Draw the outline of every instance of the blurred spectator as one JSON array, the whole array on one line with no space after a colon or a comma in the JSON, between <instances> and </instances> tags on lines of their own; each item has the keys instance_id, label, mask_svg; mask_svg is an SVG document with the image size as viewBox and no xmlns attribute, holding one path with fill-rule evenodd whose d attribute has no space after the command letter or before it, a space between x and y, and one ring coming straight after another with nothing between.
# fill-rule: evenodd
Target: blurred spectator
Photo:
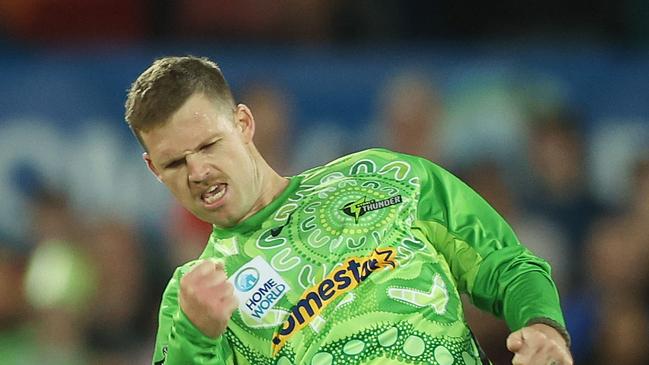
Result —
<instances>
[{"instance_id":1,"label":"blurred spectator","mask_svg":"<svg viewBox=\"0 0 649 365\"><path fill-rule=\"evenodd\" d=\"M595 364L619 363L624 364L645 364L649 362L649 352L643 342L645 335L649 330L649 229L647 225L647 202L649 198L649 159L640 159L636 165L633 191L626 207L619 214L607 217L597 222L591 230L584 252L586 275L585 286L573 294L573 298L566 302L568 327L572 332L575 339L573 346L575 358Z\"/></svg>"},{"instance_id":2,"label":"blurred spectator","mask_svg":"<svg viewBox=\"0 0 649 365\"><path fill-rule=\"evenodd\" d=\"M331 120L321 120L319 121L314 121L309 128L302 130L297 140L294 150L293 163L292 171L304 171L317 165L327 163L347 153L360 150L364 145L360 138L347 126L340 125L337 121Z\"/></svg>"},{"instance_id":3,"label":"blurred spectator","mask_svg":"<svg viewBox=\"0 0 649 365\"><path fill-rule=\"evenodd\" d=\"M28 263L25 282L27 298L32 306L39 310L47 311L61 307L73 312L83 312L94 289L94 275L86 244L87 234L86 227L71 209L66 195L45 185L43 180L32 186L32 191L25 191L28 196L28 204L33 247Z\"/></svg>"},{"instance_id":4,"label":"blurred spectator","mask_svg":"<svg viewBox=\"0 0 649 365\"><path fill-rule=\"evenodd\" d=\"M255 145L271 167L285 176L295 173L292 168L294 118L293 114L294 108L292 97L288 92L272 82L264 81L252 81L245 86L240 94L240 100L251 108L255 121Z\"/></svg>"},{"instance_id":5,"label":"blurred spectator","mask_svg":"<svg viewBox=\"0 0 649 365\"><path fill-rule=\"evenodd\" d=\"M529 141L529 158L532 171L532 180L529 184L527 192L526 209L551 221L561 229L567 236L569 244L566 246L568 257L579 258L589 229L593 222L604 214L605 210L591 192L588 172L585 167L585 138L580 121L575 113L565 110L553 110L537 117L532 126ZM569 268L570 286L582 280L583 266L579 260L573 260Z\"/></svg>"},{"instance_id":6,"label":"blurred spectator","mask_svg":"<svg viewBox=\"0 0 649 365\"><path fill-rule=\"evenodd\" d=\"M65 195L47 189L41 182L28 191L35 245L26 270L25 289L29 305L33 308L33 317L24 323L33 335L25 341L30 359L27 363L70 364L131 364L136 359L149 359L150 349L143 345L145 340L151 336L154 306L159 297L144 300L148 292L145 274L147 263L143 257L138 237L133 228L111 219L96 219L95 226L89 226L71 211Z\"/></svg>"},{"instance_id":7,"label":"blurred spectator","mask_svg":"<svg viewBox=\"0 0 649 365\"><path fill-rule=\"evenodd\" d=\"M647 333L649 333L649 315L647 309L647 303L635 300L620 299L603 306L601 312L600 325L597 332L599 336L594 346L594 352L593 361L587 363L598 365L620 364L631 365L645 365L649 363L649 348L646 344Z\"/></svg>"},{"instance_id":8,"label":"blurred spectator","mask_svg":"<svg viewBox=\"0 0 649 365\"><path fill-rule=\"evenodd\" d=\"M37 363L60 364L85 364L87 360L87 352L84 346L83 332L90 311L89 303L95 283L91 265L88 259L80 249L69 241L44 241L37 246L30 259L26 274L25 287L28 301L34 310L33 323L36 336L35 348L28 351L37 358Z\"/></svg>"},{"instance_id":9,"label":"blurred spectator","mask_svg":"<svg viewBox=\"0 0 649 365\"><path fill-rule=\"evenodd\" d=\"M612 302L623 301L628 298L629 301L646 300L645 296L649 287L649 241L646 233L636 229L622 220L613 218L602 221L594 229L586 253L591 275L589 284L594 285L602 300Z\"/></svg>"},{"instance_id":10,"label":"blurred spectator","mask_svg":"<svg viewBox=\"0 0 649 365\"><path fill-rule=\"evenodd\" d=\"M445 158L443 151L444 146L441 142L440 127L441 119L444 115L444 109L439 91L432 82L430 75L418 69L402 69L392 74L378 92L374 114L361 131L357 131L349 126L343 126L333 121L321 121L298 137L298 147L296 151L296 170L304 170L316 165L326 163L345 154L369 147L382 147L405 153L420 155L439 163Z\"/></svg>"},{"instance_id":11,"label":"blurred spectator","mask_svg":"<svg viewBox=\"0 0 649 365\"><path fill-rule=\"evenodd\" d=\"M149 337L150 307L155 300L144 301L147 285L145 276L146 264L138 237L133 227L109 218L102 220L90 230L88 242L97 274L98 290L92 301L92 315L89 321L86 337L95 364L131 364L141 351L141 342L136 340Z\"/></svg>"},{"instance_id":12,"label":"blurred spectator","mask_svg":"<svg viewBox=\"0 0 649 365\"><path fill-rule=\"evenodd\" d=\"M478 63L463 68L449 86L445 94L445 116L441 136L438 140L443 146L446 161L449 166L466 166L477 160L488 158L507 164L509 169L518 168L524 164L525 136L528 131L528 115L520 99L519 91L515 86L515 81L510 73L504 72L499 64L485 65Z\"/></svg>"},{"instance_id":13,"label":"blurred spectator","mask_svg":"<svg viewBox=\"0 0 649 365\"><path fill-rule=\"evenodd\" d=\"M377 114L377 121L370 127L375 130L377 140L376 145L400 152L422 156L438 163L443 161L443 155L441 139L441 120L445 114L440 94L431 80L430 76L423 72L415 70L401 70L391 77L380 93Z\"/></svg>"},{"instance_id":14,"label":"blurred spectator","mask_svg":"<svg viewBox=\"0 0 649 365\"><path fill-rule=\"evenodd\" d=\"M608 238L607 252L600 256L595 255L596 261L593 266L602 270L598 272L603 277L598 277L594 274L600 288L610 292L617 291L624 291L649 302L649 249L649 190L649 156L642 156L636 163L633 170L633 190L626 209L619 216L602 221L598 228L605 230L604 234L597 231L593 234L596 243L598 236ZM612 269L609 262L613 255L619 258L623 267ZM624 247L624 252L617 251L614 247ZM614 276L615 270L623 270L618 276ZM612 231L610 235L606 235L607 231Z\"/></svg>"},{"instance_id":15,"label":"blurred spectator","mask_svg":"<svg viewBox=\"0 0 649 365\"><path fill-rule=\"evenodd\" d=\"M639 158L632 170L632 184L633 190L631 195L628 200L629 204L628 218L634 229L639 231L639 235L649 239L649 225L646 224L649 222L649 151L643 158Z\"/></svg>"},{"instance_id":16,"label":"blurred spectator","mask_svg":"<svg viewBox=\"0 0 649 365\"><path fill-rule=\"evenodd\" d=\"M589 140L589 160L592 167L593 175L594 190L600 200L613 207L619 208L629 200L635 198L632 194L635 188L632 184L635 179L633 175L638 156L645 156L649 153L647 149L649 138L649 123L645 120L638 119L634 120L629 120L624 117L598 122Z\"/></svg>"},{"instance_id":17,"label":"blurred spectator","mask_svg":"<svg viewBox=\"0 0 649 365\"><path fill-rule=\"evenodd\" d=\"M619 219L608 219L597 225L592 234L592 239L587 248L587 261L591 276L586 290L580 292L584 301L590 301L590 307L582 307L580 311L567 309L570 315L569 326L573 327L573 335L577 340L574 349L576 358L587 359L590 364L647 364L649 360L649 353L646 346L646 335L649 331L649 303L647 299L649 278L649 239L638 230L633 230L630 225Z\"/></svg>"},{"instance_id":18,"label":"blurred spectator","mask_svg":"<svg viewBox=\"0 0 649 365\"><path fill-rule=\"evenodd\" d=\"M65 195L51 190L43 185L31 192L30 200L31 224L33 228L35 246L28 261L24 285L27 301L35 312L31 322L35 335L34 348L28 351L37 363L60 364L86 364L87 354L84 346L83 333L90 309L89 304L96 287L93 265L88 255L87 247L83 245L85 234L84 226L70 209Z\"/></svg>"}]
</instances>

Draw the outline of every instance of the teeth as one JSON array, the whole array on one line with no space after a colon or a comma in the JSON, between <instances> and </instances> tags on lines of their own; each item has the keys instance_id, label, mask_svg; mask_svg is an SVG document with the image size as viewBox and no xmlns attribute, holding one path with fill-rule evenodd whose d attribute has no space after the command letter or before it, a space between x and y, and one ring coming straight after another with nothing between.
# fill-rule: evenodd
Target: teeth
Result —
<instances>
[{"instance_id":1,"label":"teeth","mask_svg":"<svg viewBox=\"0 0 649 365\"><path fill-rule=\"evenodd\" d=\"M211 204L215 202L221 198L224 194L226 189L224 187L220 190L217 192L219 185L215 185L214 187L210 188L207 192L203 194L203 199L207 204Z\"/></svg>"}]
</instances>

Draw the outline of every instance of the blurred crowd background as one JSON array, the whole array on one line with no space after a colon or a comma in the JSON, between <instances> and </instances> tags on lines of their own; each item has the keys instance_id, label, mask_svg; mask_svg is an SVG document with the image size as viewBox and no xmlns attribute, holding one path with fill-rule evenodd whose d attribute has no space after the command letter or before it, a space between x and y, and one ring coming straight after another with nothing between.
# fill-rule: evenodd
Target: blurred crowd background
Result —
<instances>
[{"instance_id":1,"label":"blurred crowd background","mask_svg":"<svg viewBox=\"0 0 649 365\"><path fill-rule=\"evenodd\" d=\"M238 100L250 106L257 120L256 144L274 167L286 176L365 147L380 146L427 157L455 173L477 190L510 222L525 245L551 262L562 300L577 364L649 364L649 3L644 1L443 1L421 2L387 1L131 0L0 0L0 339L0 364L145 364L151 359L160 295L175 266L199 255L211 229L176 205L163 187L146 171L139 148L123 120L123 104L129 83L158 56L185 54L208 56L220 64ZM467 299L468 318L486 352L496 364L508 364L511 358L504 346L508 331L503 323L473 309Z\"/></svg>"}]
</instances>

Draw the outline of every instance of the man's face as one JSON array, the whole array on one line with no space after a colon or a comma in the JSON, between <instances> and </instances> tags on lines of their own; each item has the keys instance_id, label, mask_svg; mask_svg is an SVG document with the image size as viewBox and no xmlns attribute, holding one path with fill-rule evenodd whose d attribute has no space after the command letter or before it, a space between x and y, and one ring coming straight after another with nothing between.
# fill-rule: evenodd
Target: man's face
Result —
<instances>
[{"instance_id":1,"label":"man's face","mask_svg":"<svg viewBox=\"0 0 649 365\"><path fill-rule=\"evenodd\" d=\"M253 153L252 138L254 131L254 121L247 106L239 105L233 110L220 106L214 101L201 94L194 94L163 124L150 131L140 133L149 153L144 153L144 158L152 172L164 183L183 206L199 218L220 227L229 227L235 225L250 213L260 194L256 160Z\"/></svg>"}]
</instances>

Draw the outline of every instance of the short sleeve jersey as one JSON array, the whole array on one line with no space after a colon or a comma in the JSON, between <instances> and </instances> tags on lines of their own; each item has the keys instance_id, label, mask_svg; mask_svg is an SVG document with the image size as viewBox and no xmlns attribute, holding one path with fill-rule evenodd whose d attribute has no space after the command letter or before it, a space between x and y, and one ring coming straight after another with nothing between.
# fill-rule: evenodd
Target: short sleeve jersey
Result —
<instances>
[{"instance_id":1,"label":"short sleeve jersey","mask_svg":"<svg viewBox=\"0 0 649 365\"><path fill-rule=\"evenodd\" d=\"M563 329L564 324L555 287L551 279L548 264L522 246L509 226L480 196L451 174L428 160L381 149L372 149L349 155L291 178L288 186L273 202L238 225L226 230L215 228L201 257L220 260L239 300L239 307L233 314L225 333L215 340L202 335L183 314L177 302L179 280L195 262L188 263L176 271L163 297L154 361L160 364L313 364L481 364L479 349L464 319L460 293L467 293L477 306L505 319L513 331L539 318Z\"/></svg>"}]
</instances>

